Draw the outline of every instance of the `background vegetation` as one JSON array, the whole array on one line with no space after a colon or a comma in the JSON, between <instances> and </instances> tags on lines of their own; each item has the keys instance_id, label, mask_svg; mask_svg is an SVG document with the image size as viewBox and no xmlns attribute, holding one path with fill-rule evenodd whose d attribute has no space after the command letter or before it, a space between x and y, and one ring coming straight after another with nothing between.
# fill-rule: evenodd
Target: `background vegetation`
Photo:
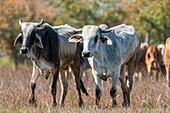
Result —
<instances>
[{"instance_id":1,"label":"background vegetation","mask_svg":"<svg viewBox=\"0 0 170 113\"><path fill-rule=\"evenodd\" d=\"M39 22L43 18L47 22L53 25L69 24L77 28L81 27L87 24L93 24L98 25L104 23L111 27L123 23L133 25L135 28L142 41L146 40L151 44L155 44L164 43L166 38L170 35L170 0L0 0L0 49L1 55L8 55L15 59L17 58L18 48L14 48L13 45L14 40L20 32L20 27L18 21L21 17L24 21L28 21Z\"/></svg>"}]
</instances>

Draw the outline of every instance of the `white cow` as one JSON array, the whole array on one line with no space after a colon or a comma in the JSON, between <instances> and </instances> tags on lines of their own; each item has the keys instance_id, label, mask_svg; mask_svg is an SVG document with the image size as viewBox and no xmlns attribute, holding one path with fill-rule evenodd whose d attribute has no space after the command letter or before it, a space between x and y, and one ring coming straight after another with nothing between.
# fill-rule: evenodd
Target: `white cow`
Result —
<instances>
[{"instance_id":1,"label":"white cow","mask_svg":"<svg viewBox=\"0 0 170 113\"><path fill-rule=\"evenodd\" d=\"M96 105L99 106L99 101L102 93L101 90L101 83L100 79L107 80L107 76L112 78L112 85L110 90L110 94L112 98L112 106L116 106L117 105L116 98L116 92L118 80L120 77L121 86L123 94L123 98L124 100L122 105L125 107L130 106L130 93L132 88L133 80L133 75L135 70L136 64L136 54L138 47L139 49L140 42L133 27L134 26L128 26L124 24L123 24L116 26L109 29L103 29L98 26L91 25L87 25L82 28L82 34L78 34L74 35L69 38L69 42L78 42L83 39L84 46L82 54L84 57L88 57L89 62L92 68L92 72L96 85ZM127 65L128 71L128 76L124 76L124 71L125 65Z\"/></svg>"}]
</instances>

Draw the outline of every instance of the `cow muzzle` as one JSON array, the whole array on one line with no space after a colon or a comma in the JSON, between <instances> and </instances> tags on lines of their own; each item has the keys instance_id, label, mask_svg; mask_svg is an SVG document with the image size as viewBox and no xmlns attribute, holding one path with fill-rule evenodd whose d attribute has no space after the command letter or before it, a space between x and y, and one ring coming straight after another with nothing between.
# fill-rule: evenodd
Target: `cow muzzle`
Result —
<instances>
[{"instance_id":1,"label":"cow muzzle","mask_svg":"<svg viewBox=\"0 0 170 113\"><path fill-rule=\"evenodd\" d=\"M156 70L157 68L157 62L156 61L152 61L151 65L152 67L151 68Z\"/></svg>"},{"instance_id":2,"label":"cow muzzle","mask_svg":"<svg viewBox=\"0 0 170 113\"><path fill-rule=\"evenodd\" d=\"M82 51L82 56L87 58L90 57L90 51L84 51L83 53Z\"/></svg>"},{"instance_id":3,"label":"cow muzzle","mask_svg":"<svg viewBox=\"0 0 170 113\"><path fill-rule=\"evenodd\" d=\"M20 52L20 54L28 54L29 50L27 47L21 47Z\"/></svg>"}]
</instances>

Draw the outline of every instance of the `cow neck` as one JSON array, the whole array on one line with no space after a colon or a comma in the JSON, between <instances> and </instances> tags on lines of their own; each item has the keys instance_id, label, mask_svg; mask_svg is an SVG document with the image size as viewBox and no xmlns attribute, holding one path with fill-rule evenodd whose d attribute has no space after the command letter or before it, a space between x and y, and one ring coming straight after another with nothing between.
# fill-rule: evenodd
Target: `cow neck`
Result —
<instances>
[{"instance_id":1,"label":"cow neck","mask_svg":"<svg viewBox=\"0 0 170 113\"><path fill-rule=\"evenodd\" d=\"M95 62L96 62L98 66L103 66L103 61L102 63L103 58L100 56L104 56L100 54L100 51L96 52L98 51L94 52L94 56L93 54L94 58L93 56Z\"/></svg>"},{"instance_id":2,"label":"cow neck","mask_svg":"<svg viewBox=\"0 0 170 113\"><path fill-rule=\"evenodd\" d=\"M50 29L51 32L48 31L48 34L45 35L48 35L44 37L46 38L42 38L42 42L44 47L43 49L38 47L35 45L33 45L32 49L31 49L35 56L36 56L37 60L42 59L43 59L48 62L51 63L55 64L59 64L59 43L57 33L54 31L53 33Z\"/></svg>"}]
</instances>

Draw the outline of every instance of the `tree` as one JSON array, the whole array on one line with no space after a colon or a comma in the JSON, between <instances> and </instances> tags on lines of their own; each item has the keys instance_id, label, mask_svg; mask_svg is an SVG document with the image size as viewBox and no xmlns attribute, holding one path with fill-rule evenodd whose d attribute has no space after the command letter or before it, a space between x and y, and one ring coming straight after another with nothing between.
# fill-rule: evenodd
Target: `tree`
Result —
<instances>
[{"instance_id":1,"label":"tree","mask_svg":"<svg viewBox=\"0 0 170 113\"><path fill-rule=\"evenodd\" d=\"M21 0L1 0L0 3L0 47L5 54L8 55L15 60L18 52L17 47L16 49L13 45L15 39L19 33L20 31L20 27L18 23L18 20L21 18L26 21L37 21L39 22L41 18L43 18L49 22L53 22L52 21L55 15L55 11L52 7L48 7L51 5L47 3L49 2L44 2L44 0L40 0L32 1L34 0L29 1ZM48 12L50 13L47 13Z\"/></svg>"},{"instance_id":2,"label":"tree","mask_svg":"<svg viewBox=\"0 0 170 113\"><path fill-rule=\"evenodd\" d=\"M65 24L69 24L76 27L81 27L85 25L90 24L98 25L104 23L110 25L108 26L113 26L122 23L124 19L124 13L121 9L121 7L117 4L120 3L116 0L100 0L102 1L94 0L79 0L81 1L73 0L66 0L60 1L60 0L55 3L54 7L57 7L57 17L55 21L55 25Z\"/></svg>"},{"instance_id":3,"label":"tree","mask_svg":"<svg viewBox=\"0 0 170 113\"><path fill-rule=\"evenodd\" d=\"M145 34L148 33L149 33L150 40L149 41L150 44L156 44L160 43L165 42L166 38L169 36L170 32L170 12L169 14L170 6L170 1L168 0L134 0L136 1L131 1L126 4L123 9L126 13L127 15L125 21L135 26L140 36L144 38Z\"/></svg>"}]
</instances>

